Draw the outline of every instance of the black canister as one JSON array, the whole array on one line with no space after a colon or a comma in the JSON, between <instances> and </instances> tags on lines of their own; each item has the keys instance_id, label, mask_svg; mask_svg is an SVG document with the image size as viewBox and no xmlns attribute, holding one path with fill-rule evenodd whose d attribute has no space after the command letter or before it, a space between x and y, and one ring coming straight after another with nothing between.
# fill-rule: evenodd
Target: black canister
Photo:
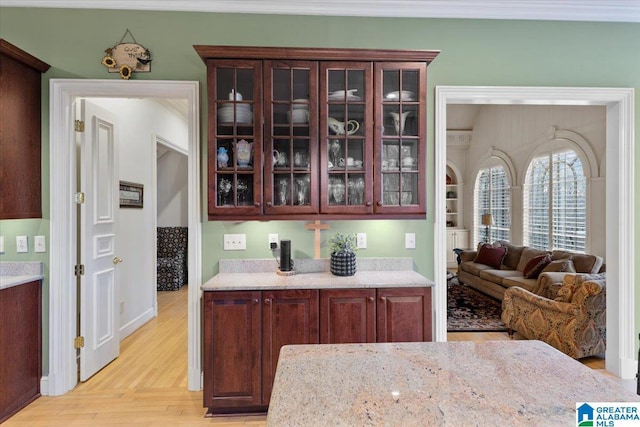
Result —
<instances>
[{"instance_id":1,"label":"black canister","mask_svg":"<svg viewBox=\"0 0 640 427\"><path fill-rule=\"evenodd\" d=\"M284 272L285 271L292 271L291 248L291 240L281 240L280 245L280 270Z\"/></svg>"}]
</instances>

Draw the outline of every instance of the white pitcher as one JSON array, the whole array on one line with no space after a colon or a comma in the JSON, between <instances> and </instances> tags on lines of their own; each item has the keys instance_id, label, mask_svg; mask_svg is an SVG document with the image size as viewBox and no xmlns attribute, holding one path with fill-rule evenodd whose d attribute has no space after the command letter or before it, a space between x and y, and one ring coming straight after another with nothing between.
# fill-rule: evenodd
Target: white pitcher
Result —
<instances>
[{"instance_id":1,"label":"white pitcher","mask_svg":"<svg viewBox=\"0 0 640 427\"><path fill-rule=\"evenodd\" d=\"M392 115L395 130L397 135L402 135L404 132L404 126L406 118L410 113L410 111L406 111L401 114L394 112L390 112L391 117Z\"/></svg>"},{"instance_id":2,"label":"white pitcher","mask_svg":"<svg viewBox=\"0 0 640 427\"><path fill-rule=\"evenodd\" d=\"M345 135L343 134L351 135L358 131L359 127L359 123L355 120L350 120L347 122L341 122L334 118L328 116L327 121L328 127L337 135Z\"/></svg>"}]
</instances>

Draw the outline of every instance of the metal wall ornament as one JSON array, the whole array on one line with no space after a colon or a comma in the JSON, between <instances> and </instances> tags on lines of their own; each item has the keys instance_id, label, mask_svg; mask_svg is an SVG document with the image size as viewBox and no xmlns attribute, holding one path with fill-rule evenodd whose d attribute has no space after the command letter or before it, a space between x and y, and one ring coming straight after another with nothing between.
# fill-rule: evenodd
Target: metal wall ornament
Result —
<instances>
[{"instance_id":1,"label":"metal wall ornament","mask_svg":"<svg viewBox=\"0 0 640 427\"><path fill-rule=\"evenodd\" d=\"M150 51L142 45L138 44L130 30L128 28L124 34L119 43L112 47L105 50L105 55L101 62L107 68L110 73L119 73L122 79L129 80L134 72L150 72L150 64L152 60ZM128 34L134 42L123 42Z\"/></svg>"}]
</instances>

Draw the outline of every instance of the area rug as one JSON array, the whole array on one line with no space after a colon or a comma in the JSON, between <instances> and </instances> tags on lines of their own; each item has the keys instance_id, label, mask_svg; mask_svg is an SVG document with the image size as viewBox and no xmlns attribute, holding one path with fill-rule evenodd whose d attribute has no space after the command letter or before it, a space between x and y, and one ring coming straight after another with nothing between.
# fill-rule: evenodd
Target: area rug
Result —
<instances>
[{"instance_id":1,"label":"area rug","mask_svg":"<svg viewBox=\"0 0 640 427\"><path fill-rule=\"evenodd\" d=\"M502 310L500 301L486 295L468 286L459 283L455 276L447 281L447 326L448 332L501 332L507 330L505 325L500 319Z\"/></svg>"}]
</instances>

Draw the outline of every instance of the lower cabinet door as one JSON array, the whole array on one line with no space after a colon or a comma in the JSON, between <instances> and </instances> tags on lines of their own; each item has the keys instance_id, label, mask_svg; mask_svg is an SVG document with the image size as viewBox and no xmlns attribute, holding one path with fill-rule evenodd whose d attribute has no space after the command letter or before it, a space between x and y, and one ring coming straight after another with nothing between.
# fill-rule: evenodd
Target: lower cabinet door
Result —
<instances>
[{"instance_id":1,"label":"lower cabinet door","mask_svg":"<svg viewBox=\"0 0 640 427\"><path fill-rule=\"evenodd\" d=\"M261 343L261 291L216 292L204 292L204 391L203 396L204 406L209 408L208 415L218 412L242 412L255 410L262 406Z\"/></svg>"},{"instance_id":2,"label":"lower cabinet door","mask_svg":"<svg viewBox=\"0 0 640 427\"><path fill-rule=\"evenodd\" d=\"M262 325L263 341L262 349L263 353L262 365L263 373L263 404L268 406L276 370L280 350L282 346L293 344L317 344L319 340L319 319L318 314L319 290L277 290L275 291L263 291Z\"/></svg>"},{"instance_id":3,"label":"lower cabinet door","mask_svg":"<svg viewBox=\"0 0 640 427\"><path fill-rule=\"evenodd\" d=\"M320 294L320 343L371 343L376 342L375 311L375 303L376 289L321 289Z\"/></svg>"},{"instance_id":4,"label":"lower cabinet door","mask_svg":"<svg viewBox=\"0 0 640 427\"><path fill-rule=\"evenodd\" d=\"M377 342L413 342L432 341L432 313L431 288L382 288L377 290L376 322L377 326Z\"/></svg>"}]
</instances>

